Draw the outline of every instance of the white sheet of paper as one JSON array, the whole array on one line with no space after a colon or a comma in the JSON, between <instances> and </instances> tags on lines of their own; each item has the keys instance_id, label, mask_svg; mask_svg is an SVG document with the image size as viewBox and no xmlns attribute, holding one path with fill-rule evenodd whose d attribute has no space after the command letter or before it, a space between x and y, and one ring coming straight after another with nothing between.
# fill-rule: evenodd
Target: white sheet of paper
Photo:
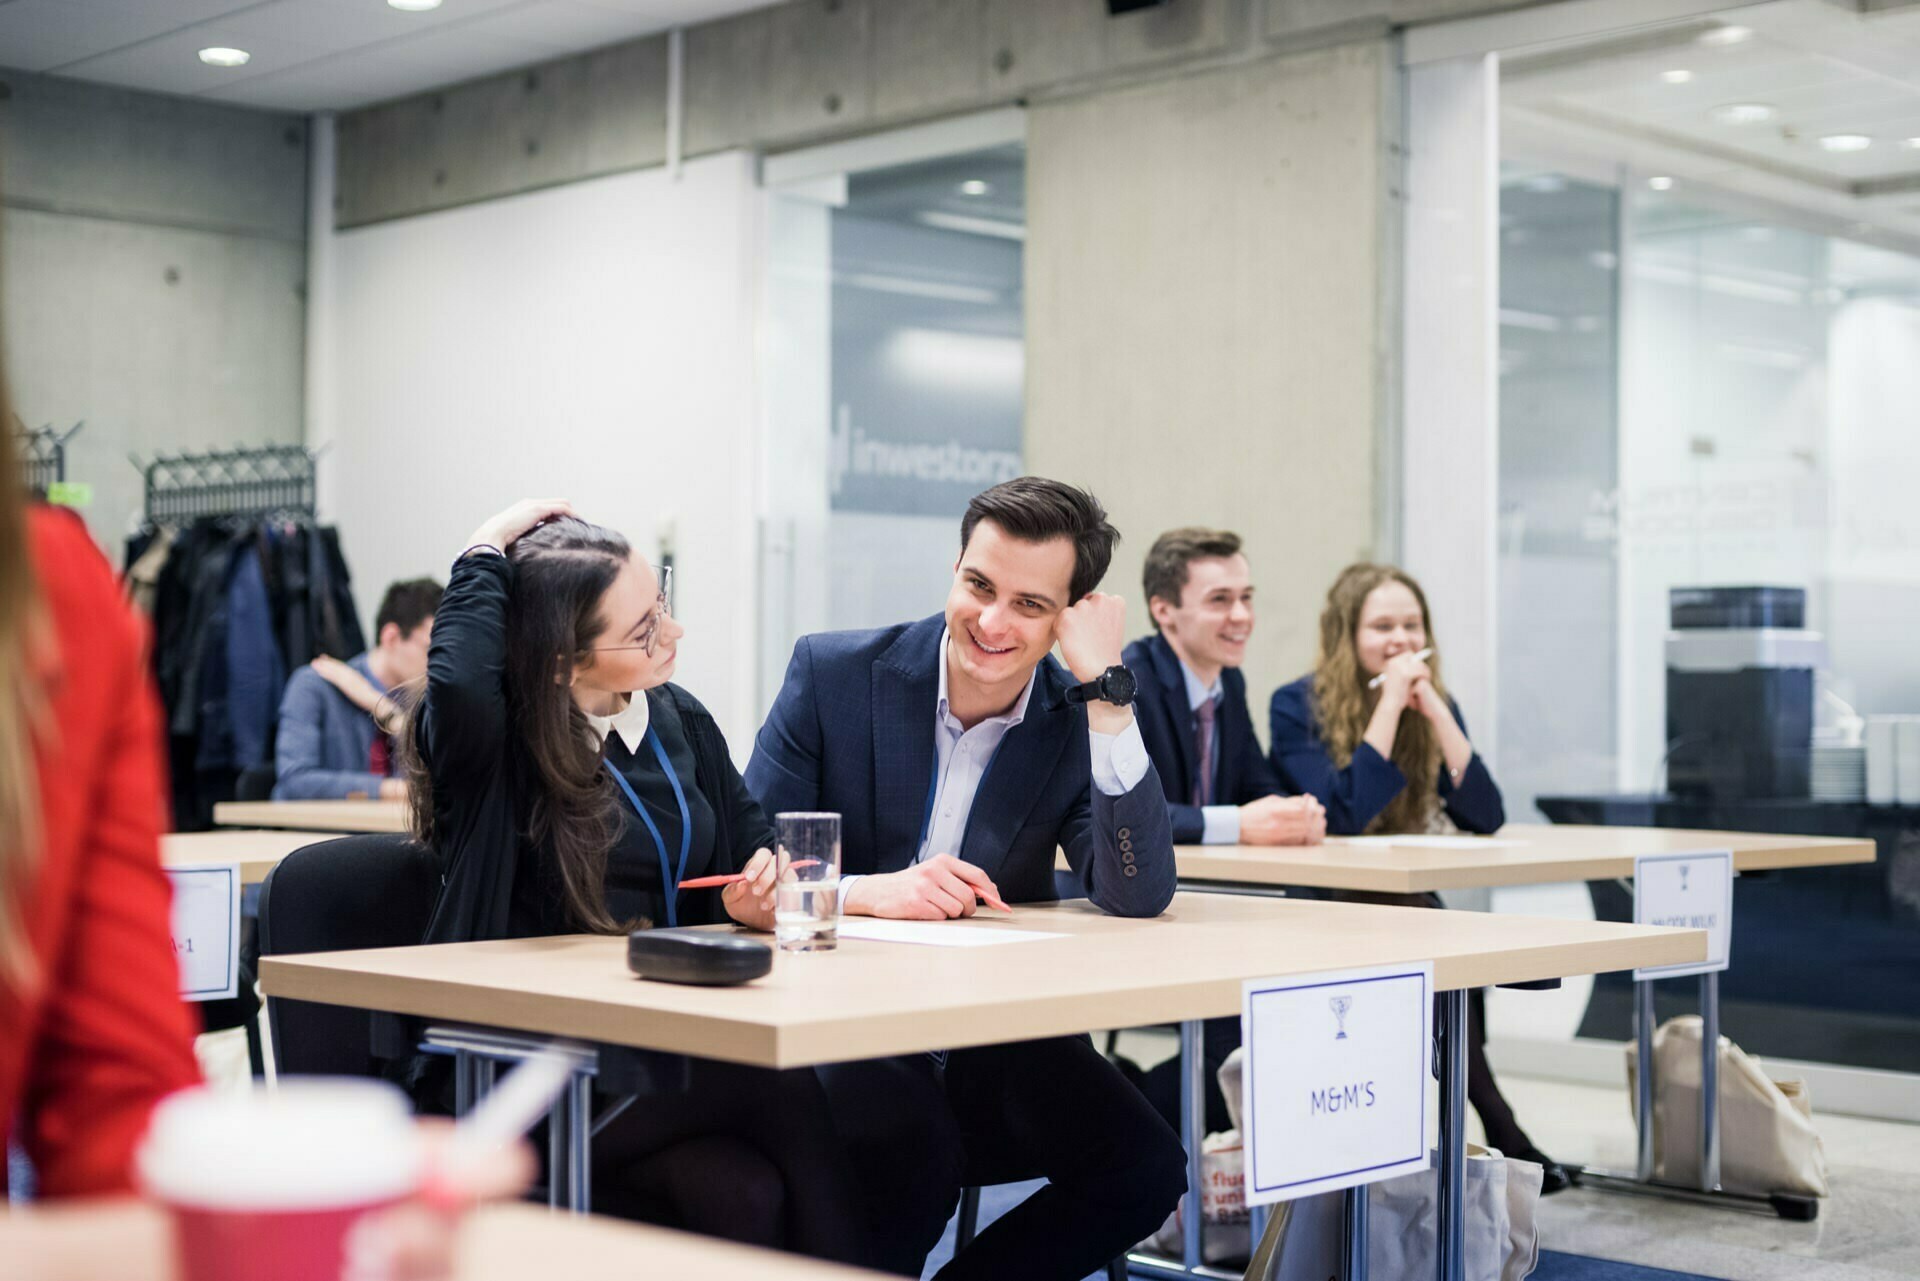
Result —
<instances>
[{"instance_id":1,"label":"white sheet of paper","mask_svg":"<svg viewBox=\"0 0 1920 1281\"><path fill-rule=\"evenodd\" d=\"M236 996L240 906L240 878L236 862L170 866L167 870L173 885L172 932L176 958L179 964L182 999L190 1001L225 999Z\"/></svg>"},{"instance_id":2,"label":"white sheet of paper","mask_svg":"<svg viewBox=\"0 0 1920 1281\"><path fill-rule=\"evenodd\" d=\"M954 922L928 922L861 917L855 918L842 917L838 929L840 937L874 941L950 947L971 947L999 945L1064 938L1067 934L997 927L991 928Z\"/></svg>"},{"instance_id":3,"label":"white sheet of paper","mask_svg":"<svg viewBox=\"0 0 1920 1281\"><path fill-rule=\"evenodd\" d=\"M1337 838L1337 843L1350 846L1371 847L1402 847L1459 850L1471 850L1523 846L1527 842L1466 835L1444 835L1370 836Z\"/></svg>"}]
</instances>

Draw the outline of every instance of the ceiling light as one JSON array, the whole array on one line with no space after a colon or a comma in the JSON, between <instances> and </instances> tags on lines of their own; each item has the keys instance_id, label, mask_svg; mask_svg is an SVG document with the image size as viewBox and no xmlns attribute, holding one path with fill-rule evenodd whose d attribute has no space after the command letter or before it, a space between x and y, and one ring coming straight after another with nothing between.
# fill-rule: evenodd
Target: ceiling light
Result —
<instances>
[{"instance_id":1,"label":"ceiling light","mask_svg":"<svg viewBox=\"0 0 1920 1281\"><path fill-rule=\"evenodd\" d=\"M1858 134L1834 134L1821 137L1818 142L1821 148L1830 152L1854 152L1863 151L1871 147L1873 140L1870 136Z\"/></svg>"},{"instance_id":2,"label":"ceiling light","mask_svg":"<svg viewBox=\"0 0 1920 1281\"><path fill-rule=\"evenodd\" d=\"M1691 81L1694 77L1693 73L1686 69L1671 69L1661 73L1660 79L1665 83L1673 85L1685 84Z\"/></svg>"},{"instance_id":3,"label":"ceiling light","mask_svg":"<svg viewBox=\"0 0 1920 1281\"><path fill-rule=\"evenodd\" d=\"M423 12L437 9L443 0L386 0L391 8L406 12Z\"/></svg>"},{"instance_id":4,"label":"ceiling light","mask_svg":"<svg viewBox=\"0 0 1920 1281\"><path fill-rule=\"evenodd\" d=\"M1910 149L1920 150L1920 137L1911 137L1904 140L1904 146Z\"/></svg>"},{"instance_id":5,"label":"ceiling light","mask_svg":"<svg viewBox=\"0 0 1920 1281\"><path fill-rule=\"evenodd\" d=\"M1718 122L1731 125L1744 125L1768 121L1775 116L1777 110L1769 104L1746 102L1726 104L1713 108L1710 114Z\"/></svg>"},{"instance_id":6,"label":"ceiling light","mask_svg":"<svg viewBox=\"0 0 1920 1281\"><path fill-rule=\"evenodd\" d=\"M1716 27L1705 32L1698 38L1700 43L1712 46L1728 46L1744 42L1752 37L1753 31L1749 27L1728 24Z\"/></svg>"},{"instance_id":7,"label":"ceiling light","mask_svg":"<svg viewBox=\"0 0 1920 1281\"><path fill-rule=\"evenodd\" d=\"M958 189L961 194L972 197L978 197L990 194L992 190L991 185L983 180L971 179L960 183Z\"/></svg>"},{"instance_id":8,"label":"ceiling light","mask_svg":"<svg viewBox=\"0 0 1920 1281\"><path fill-rule=\"evenodd\" d=\"M1669 176L1654 176L1647 179L1647 184L1652 190L1663 192L1672 189L1675 180Z\"/></svg>"},{"instance_id":9,"label":"ceiling light","mask_svg":"<svg viewBox=\"0 0 1920 1281\"><path fill-rule=\"evenodd\" d=\"M247 51L225 47L209 47L198 50L198 57L206 65L224 68L241 67L250 61L250 55Z\"/></svg>"}]
</instances>

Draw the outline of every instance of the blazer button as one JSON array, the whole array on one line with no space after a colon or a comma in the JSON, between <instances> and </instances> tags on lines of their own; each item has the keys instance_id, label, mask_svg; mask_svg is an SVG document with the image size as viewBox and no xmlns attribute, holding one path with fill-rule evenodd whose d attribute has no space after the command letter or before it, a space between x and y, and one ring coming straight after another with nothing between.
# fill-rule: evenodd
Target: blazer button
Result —
<instances>
[{"instance_id":1,"label":"blazer button","mask_svg":"<svg viewBox=\"0 0 1920 1281\"><path fill-rule=\"evenodd\" d=\"M1131 878L1137 875L1137 866L1130 864L1123 867L1123 871L1126 876Z\"/></svg>"},{"instance_id":2,"label":"blazer button","mask_svg":"<svg viewBox=\"0 0 1920 1281\"><path fill-rule=\"evenodd\" d=\"M1126 827L1122 827L1118 829L1117 836L1123 841L1130 839L1130 829Z\"/></svg>"},{"instance_id":3,"label":"blazer button","mask_svg":"<svg viewBox=\"0 0 1920 1281\"><path fill-rule=\"evenodd\" d=\"M1132 846L1130 840L1123 840L1120 843L1120 848L1123 852L1132 850Z\"/></svg>"},{"instance_id":4,"label":"blazer button","mask_svg":"<svg viewBox=\"0 0 1920 1281\"><path fill-rule=\"evenodd\" d=\"M1122 854L1122 863L1129 866L1135 864L1135 856L1130 852L1126 852Z\"/></svg>"}]
</instances>

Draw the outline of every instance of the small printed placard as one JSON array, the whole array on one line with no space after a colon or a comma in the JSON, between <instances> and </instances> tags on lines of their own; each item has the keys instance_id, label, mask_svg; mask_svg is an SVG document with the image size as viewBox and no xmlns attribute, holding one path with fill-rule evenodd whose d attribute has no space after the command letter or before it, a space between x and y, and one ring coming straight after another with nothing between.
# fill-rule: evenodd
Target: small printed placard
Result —
<instances>
[{"instance_id":1,"label":"small printed placard","mask_svg":"<svg viewBox=\"0 0 1920 1281\"><path fill-rule=\"evenodd\" d=\"M1634 970L1636 981L1693 975L1728 969L1730 953L1733 867L1731 850L1646 855L1635 859L1635 922L1639 924L1707 930L1710 939L1707 960Z\"/></svg>"},{"instance_id":2,"label":"small printed placard","mask_svg":"<svg viewBox=\"0 0 1920 1281\"><path fill-rule=\"evenodd\" d=\"M1243 987L1243 1039L1247 1055L1242 1079L1247 1203L1286 1201L1429 1168L1425 1115L1431 1063L1433 965L1425 963L1249 981Z\"/></svg>"},{"instance_id":3,"label":"small printed placard","mask_svg":"<svg viewBox=\"0 0 1920 1281\"><path fill-rule=\"evenodd\" d=\"M237 994L241 880L237 863L210 863L167 868L173 883L172 936L176 959L179 965L182 997L191 1001L226 999Z\"/></svg>"}]
</instances>

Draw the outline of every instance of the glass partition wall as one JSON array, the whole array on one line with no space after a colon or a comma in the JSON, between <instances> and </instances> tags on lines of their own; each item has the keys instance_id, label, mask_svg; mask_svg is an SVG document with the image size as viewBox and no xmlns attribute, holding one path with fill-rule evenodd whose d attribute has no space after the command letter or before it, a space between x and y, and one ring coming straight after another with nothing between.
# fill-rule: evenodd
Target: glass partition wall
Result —
<instances>
[{"instance_id":1,"label":"glass partition wall","mask_svg":"<svg viewBox=\"0 0 1920 1281\"><path fill-rule=\"evenodd\" d=\"M1734 967L1723 983L1724 1030L1751 1050L1780 1057L1908 1071L1920 1069L1920 807L1867 805L1862 718L1920 712L1920 666L1908 637L1920 611L1920 507L1909 494L1920 471L1920 202L1905 194L1920 189L1920 76L1885 74L1887 50L1920 46L1920 12L1869 18L1811 0L1792 0L1502 56L1500 81L1498 542L1499 770L1511 817L1876 836L1878 865L1741 879ZM1820 636L1808 783L1770 795L1673 796L1668 775L1678 743L1668 718L1669 595L1674 588L1753 585L1804 589L1805 627ZM1503 891L1500 907L1618 915L1630 902L1622 889ZM1602 978L1579 1014L1579 1034L1607 1040L1629 1036L1626 983Z\"/></svg>"},{"instance_id":2,"label":"glass partition wall","mask_svg":"<svg viewBox=\"0 0 1920 1281\"><path fill-rule=\"evenodd\" d=\"M816 630L875 626L930 615L943 607L962 514L973 493L1021 473L1024 384L1023 266L1025 199L1024 145L1015 139L904 160L899 155L940 147L939 138L924 143L871 139L849 152L831 148L817 165L769 165L768 266L763 347L766 372L763 583L762 703L771 702L796 637ZM1009 123L989 121L971 133L1005 136Z\"/></svg>"}]
</instances>

